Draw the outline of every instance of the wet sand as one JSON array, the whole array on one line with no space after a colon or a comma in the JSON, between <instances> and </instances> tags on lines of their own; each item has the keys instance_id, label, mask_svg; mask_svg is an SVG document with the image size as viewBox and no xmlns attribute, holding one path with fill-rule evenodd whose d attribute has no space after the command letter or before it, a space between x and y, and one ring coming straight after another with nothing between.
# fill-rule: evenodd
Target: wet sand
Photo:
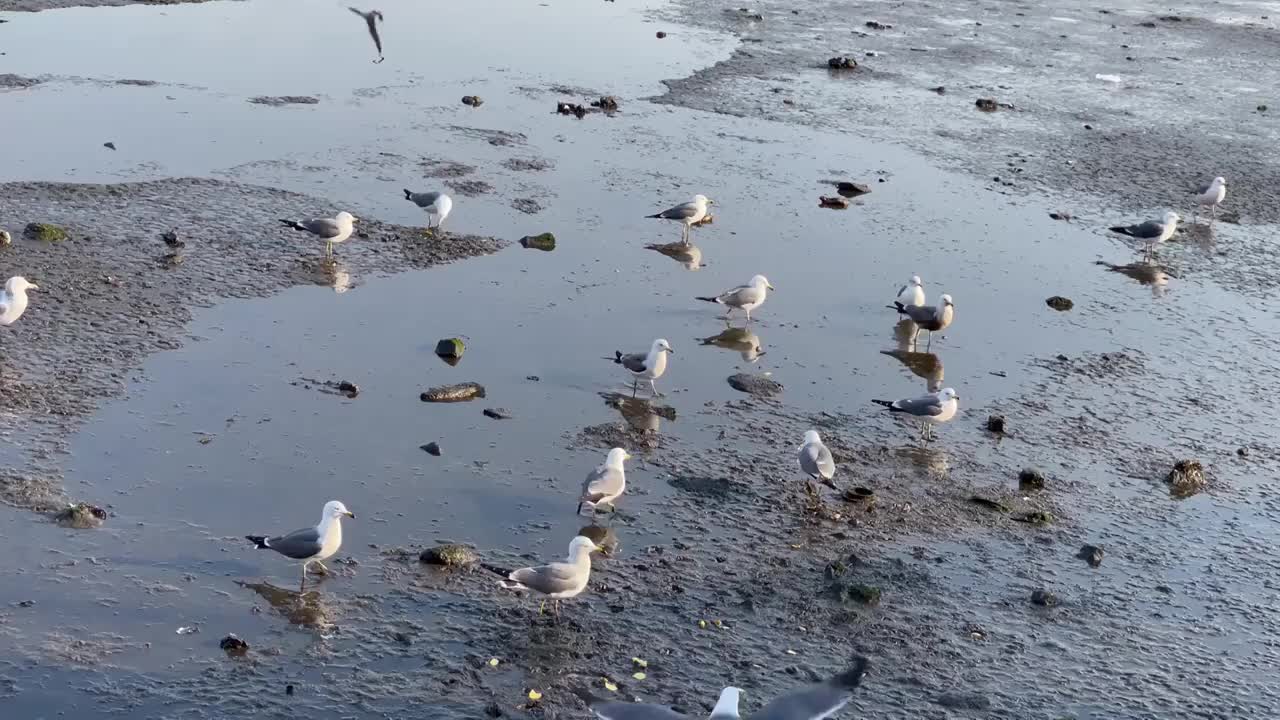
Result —
<instances>
[{"instance_id":1,"label":"wet sand","mask_svg":"<svg viewBox=\"0 0 1280 720\"><path fill-rule=\"evenodd\" d=\"M482 44L442 32L438 46L388 42L388 62L371 66L360 27L307 14L317 33L350 40L319 62L309 47L279 49L270 75L210 64L195 38L237 31L251 48L260 11L280 22L297 8L246 3L45 13L30 18L73 36L84 17L107 29L121 16L193 46L161 45L168 63L83 47L83 56L38 56L22 45L8 51L14 73L46 81L0 95L24 142L1 171L4 227L45 219L69 224L74 238L58 248L19 242L0 253L7 270L35 266L56 279L1 341L6 389L61 377L41 391L77 398L38 443L22 435L43 410L7 404L6 477L31 477L112 513L101 530L68 531L23 508L0 508L10 551L1 562L0 633L15 652L0 660L0 695L21 714L209 718L244 712L312 717L586 715L569 688L615 680L620 694L706 713L724 683L744 687L747 710L864 652L877 666L847 714L889 717L1261 717L1273 703L1276 619L1268 600L1280 563L1266 538L1278 511L1271 493L1280 452L1264 389L1278 366L1264 341L1276 317L1252 296L1274 282L1258 203L1240 188L1252 222L1184 233L1143 267L1134 248L1098 229L1155 201L1154 171L1107 200L1063 185L995 187L939 152L915 153L909 124L869 140L820 123L782 123L767 109L714 114L641 99L663 96L662 79L691 76L742 51L723 29L670 24L675 7L629 8L596 2L507 12L558 30L504 35L484 5L450 9L453 27L484 28ZM503 594L488 572L420 567L416 551L444 540L469 543L494 564L557 557L585 521L571 514L582 477L618 441L640 450L612 527L619 545L557 624L536 615L536 602ZM331 496L355 510L335 572L304 599L293 596L297 567L248 547L241 534L305 525ZM493 190L457 200L451 231L509 241L549 229L558 235L555 252L507 249L436 269L422 265L497 249L488 242L419 244L409 233L425 221L399 190L480 181ZM319 212L350 206L374 229L339 248L353 287L337 294L309 272L320 250L271 223L298 203ZM957 321L926 357L903 356L887 301L911 272L957 299ZM663 336L676 348L659 415L608 399L630 384L605 357ZM868 400L917 394L939 383L959 389L963 412L927 450ZM809 502L791 457L807 428L820 428L839 462L838 487L873 487L876 503ZM701 343L725 330L713 307L692 300L763 272L779 288L731 348ZM676 240L677 229L641 217L700 191L719 201L714 224L695 229L697 272L644 246ZM158 334L109 344L82 313L110 322L113 298L154 310ZM188 211L190 261L159 268L161 212ZM1176 501L1161 480L1175 461L1190 456L1206 464L1209 492ZM802 74L809 57L789 60L825 107L858 106L842 79ZM767 371L785 387L774 400L751 399L725 383L731 373ZM873 190L844 212L816 207L833 178L869 182ZM417 400L427 386L481 381L486 399L443 406ZM618 115L555 116L555 102L620 96ZM212 212L242 203L253 244L219 230ZM699 90L716 108L752 94L745 77ZM465 337L465 357L453 368L431 354L439 337ZM315 106L260 107L247 98L301 94L321 99ZM227 658L217 643L229 631L251 643L245 659ZM354 399L317 391L315 379L357 383ZM1045 490L1019 491L1019 470L1041 468ZM429 72L444 60L475 70L444 81ZM146 293L101 281L146 272ZM1048 219L1047 209L1094 208L1069 224ZM1075 556L1085 542L1106 549L1097 569ZM103 108L93 119L59 111L85 101ZM1248 164L1213 169L1249 186ZM983 429L990 413L1008 417L1006 436ZM132 220L104 217L113 191ZM1056 608L1030 603L1038 587L1059 595ZM1043 143L1015 134L1001 141L1039 153ZM1050 294L1074 299L1067 314L1043 305ZM413 6L379 8L411 27ZM571 60L544 52L574 36ZM533 197L546 209L528 216L512 204ZM72 190L36 181L113 183ZM633 680L633 656L649 661L645 680ZM484 418L483 407L509 408L510 420ZM116 85L115 78L153 78L157 86ZM164 175L219 178L141 184ZM486 98L480 109L460 105L463 93ZM737 342L766 351L749 363ZM23 359L17 341L47 348Z\"/></svg>"}]
</instances>

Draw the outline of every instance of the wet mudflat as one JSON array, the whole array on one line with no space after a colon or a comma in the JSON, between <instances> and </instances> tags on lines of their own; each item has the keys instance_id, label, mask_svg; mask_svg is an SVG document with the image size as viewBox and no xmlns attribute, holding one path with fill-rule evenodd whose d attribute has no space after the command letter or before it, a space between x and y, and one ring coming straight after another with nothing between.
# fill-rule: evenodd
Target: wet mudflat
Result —
<instances>
[{"instance_id":1,"label":"wet mudflat","mask_svg":"<svg viewBox=\"0 0 1280 720\"><path fill-rule=\"evenodd\" d=\"M821 126L649 104L663 78L687 76L735 52L735 36L597 2L508 11L552 34L505 36L481 5L448 18L505 49L501 62L471 35L441 32L433 45L387 40L387 63L372 66L362 28L294 7L213 3L186 7L79 10L5 18L12 72L44 82L0 94L24 142L5 165L0 225L59 221L73 232L56 248L21 239L2 251L6 270L55 277L3 341L5 384L61 400L97 373L115 373L50 423L36 423L48 405L6 405L6 488L52 488L110 511L101 530L69 531L24 507L0 511L9 551L0 562L0 634L15 651L0 661L0 694L22 713L204 718L249 713L272 715L586 716L569 687L615 681L620 694L706 712L723 684L743 686L748 709L863 652L878 662L853 711L887 717L1257 717L1275 703L1273 583L1277 436L1265 390L1278 365L1264 339L1278 322L1269 306L1249 299L1275 275L1263 262L1274 226L1249 223L1188 232L1164 248L1154 268L1092 221L1145 209L1141 194L1101 199L1058 188L1034 196L976 181L939 159ZM558 625L536 615L536 601L504 595L486 571L421 567L417 550L445 540L468 543L497 564L558 557L585 519L572 516L581 477L617 442L633 448L628 492L607 524L618 543ZM426 222L400 188L433 189L466 181L448 230L501 241L554 231L556 250L507 249L440 268L416 269L408 227ZM355 510L334 575L298 599L296 566L250 548L240 535L308 524L330 497ZM912 272L957 300L957 321L924 357L901 346L887 301ZM326 285L311 271L321 249L269 225L292 205L303 215L345 208L383 225L339 248L339 279ZM201 45L283 21L309 23L335 42L319 60L311 47L273 48L273 73L245 72L255 57L210 62ZM868 400L915 395L940 383L960 391L962 412L927 450ZM169 310L129 355L72 319L85 310L110 317L118 296ZM604 357L644 348L662 336L677 350L655 406L626 401L630 380ZM717 200L714 223L694 230L697 262L645 249L677 239L678 228L641 218L700 191ZM764 272L777 288L750 328L726 332L714 306L694 301ZM791 458L807 428L821 429L839 464L836 485L811 502ZM166 58L94 51L84 20L144 31ZM188 181L123 186L113 214L94 189L34 186L31 181L138 182L168 175L218 178L196 194ZM186 263L151 270L172 205L185 208ZM1163 481L1176 460L1195 457L1206 465L1209 491L1177 501ZM21 23L44 23L83 45L84 58L24 49ZM483 401L423 404L422 390L471 380L487 388ZM872 191L841 212L817 207L837 178L870 183ZM557 116L554 106L611 94L623 99L617 115ZM759 399L730 387L729 375L766 372L784 389ZM592 32L570 55L544 53L569 16ZM437 339L463 338L465 356L453 367L433 355ZM826 76L806 80L833 105L856 97ZM257 106L249 97L318 96L316 105ZM229 658L217 645L229 631L251 643L244 658ZM734 83L703 90L715 102L735 103L743 88ZM1019 489L1020 470L1041 469L1045 489ZM1090 210L1068 224L1049 219L1046 207ZM1098 568L1076 556L1085 542L1106 549ZM360 387L354 399L320 390L343 379ZM94 116L58 111L86 101L105 109ZM229 205L242 206L247 232L223 217ZM1003 437L984 429L989 414L1007 417ZM1044 305L1053 294L1074 300L1065 314ZM855 485L874 490L874 500L841 498ZM1031 603L1038 588L1058 596L1053 608ZM546 208L530 216L514 205L525 197ZM379 8L409 25L415 9ZM634 680L633 656L648 660L645 680ZM157 86L114 84L116 78L150 78ZM132 287L145 266L155 288ZM24 359L20 344L47 348Z\"/></svg>"}]
</instances>

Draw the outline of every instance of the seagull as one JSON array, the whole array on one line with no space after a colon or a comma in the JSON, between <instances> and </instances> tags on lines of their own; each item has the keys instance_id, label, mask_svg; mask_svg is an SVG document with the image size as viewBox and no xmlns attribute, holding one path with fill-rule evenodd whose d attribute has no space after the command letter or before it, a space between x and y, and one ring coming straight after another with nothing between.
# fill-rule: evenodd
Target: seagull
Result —
<instances>
[{"instance_id":1,"label":"seagull","mask_svg":"<svg viewBox=\"0 0 1280 720\"><path fill-rule=\"evenodd\" d=\"M614 363L621 365L634 376L633 387L633 398L636 392L638 381L643 378L650 382L653 395L657 397L661 395L656 389L655 380L664 374L667 364L667 353L674 354L674 352L666 339L655 339L648 353L636 353L624 355L619 351L615 351Z\"/></svg>"},{"instance_id":2,"label":"seagull","mask_svg":"<svg viewBox=\"0 0 1280 720\"><path fill-rule=\"evenodd\" d=\"M865 657L856 657L848 669L826 680L777 697L752 715L749 720L822 720L833 716L847 704L867 673L870 663ZM587 690L579 689L574 691L600 720L693 720L690 716L677 712L666 706L641 703L610 701L595 696ZM740 717L739 706L740 689L732 686L723 689L717 702L709 717L710 720L735 720Z\"/></svg>"},{"instance_id":3,"label":"seagull","mask_svg":"<svg viewBox=\"0 0 1280 720\"><path fill-rule=\"evenodd\" d=\"M893 413L906 413L921 422L921 439L926 442L932 438L932 426L952 419L957 414L959 397L953 388L945 388L940 391L913 398L893 401L879 400L872 400L873 403L887 407Z\"/></svg>"},{"instance_id":4,"label":"seagull","mask_svg":"<svg viewBox=\"0 0 1280 720\"><path fill-rule=\"evenodd\" d=\"M382 50L382 44L376 23L384 20L382 13L378 10L374 10L366 12L353 7L349 7L350 11L364 18L367 25L368 31L375 44L377 50L379 54L379 58L373 62L376 64L383 62L384 58Z\"/></svg>"},{"instance_id":5,"label":"seagull","mask_svg":"<svg viewBox=\"0 0 1280 720\"><path fill-rule=\"evenodd\" d=\"M707 216L707 208L715 202L698 193L692 202L683 203L653 215L646 217L651 218L678 221L683 223L682 234L682 239L687 245L690 241L690 227L700 222Z\"/></svg>"},{"instance_id":6,"label":"seagull","mask_svg":"<svg viewBox=\"0 0 1280 720\"><path fill-rule=\"evenodd\" d=\"M894 306L888 306L892 308L899 304L906 306L922 306L926 303L926 298L922 280L918 275L913 275L907 283L898 292Z\"/></svg>"},{"instance_id":7,"label":"seagull","mask_svg":"<svg viewBox=\"0 0 1280 720\"><path fill-rule=\"evenodd\" d=\"M351 236L357 219L348 212L342 211L333 218L322 218L300 221L281 219L281 223L290 228L311 233L326 242L326 258L333 258L333 244L343 242Z\"/></svg>"},{"instance_id":8,"label":"seagull","mask_svg":"<svg viewBox=\"0 0 1280 720\"><path fill-rule=\"evenodd\" d=\"M30 282L24 277L19 276L9 278L0 294L0 325L9 326L18 320L24 313L28 305L27 289L39 289L38 285Z\"/></svg>"},{"instance_id":9,"label":"seagull","mask_svg":"<svg viewBox=\"0 0 1280 720\"><path fill-rule=\"evenodd\" d=\"M294 531L288 534L274 537L250 535L244 536L259 549L271 549L290 558L303 561L302 570L302 584L300 591L304 590L308 566L314 562L319 566L323 574L329 573L322 561L334 555L340 548L342 541L341 518L345 516L354 519L355 515L348 510L341 501L331 500L324 505L321 521L317 526Z\"/></svg>"},{"instance_id":10,"label":"seagull","mask_svg":"<svg viewBox=\"0 0 1280 720\"><path fill-rule=\"evenodd\" d=\"M486 566L490 570L506 576L506 580L498 581L503 588L534 590L554 600L554 613L558 616L559 600L578 596L587 586L591 569L590 552L603 550L589 538L580 535L574 537L569 546L569 553L566 561L519 569L509 572ZM545 607L545 599L540 608L540 615Z\"/></svg>"},{"instance_id":11,"label":"seagull","mask_svg":"<svg viewBox=\"0 0 1280 720\"><path fill-rule=\"evenodd\" d=\"M818 480L830 485L836 469L832 454L822 441L817 430L809 430L805 434L801 445L798 449L797 459L801 469L814 480ZM810 481L806 480L806 487L811 495L816 495L816 489Z\"/></svg>"},{"instance_id":12,"label":"seagull","mask_svg":"<svg viewBox=\"0 0 1280 720\"><path fill-rule=\"evenodd\" d=\"M444 221L451 211L453 202L450 196L442 192L430 192L416 193L404 188L405 199L411 201L419 207L426 210L428 214L428 234L431 230L433 221L437 229L441 228Z\"/></svg>"},{"instance_id":13,"label":"seagull","mask_svg":"<svg viewBox=\"0 0 1280 720\"><path fill-rule=\"evenodd\" d=\"M613 501L622 495L625 489L625 472L624 461L632 457L624 448L613 448L609 452L604 463L590 472L585 480L577 511L580 515L584 507L591 509L593 517L599 505L608 505L613 509Z\"/></svg>"},{"instance_id":14,"label":"seagull","mask_svg":"<svg viewBox=\"0 0 1280 720\"><path fill-rule=\"evenodd\" d=\"M912 337L912 343L914 343L921 329L928 330L930 334L926 350L931 346L932 332L945 330L952 323L954 316L954 305L950 294L943 294L940 298L941 305L937 306L913 305L905 305L900 302L895 302L895 307L900 315L905 315L917 325L916 331Z\"/></svg>"},{"instance_id":15,"label":"seagull","mask_svg":"<svg viewBox=\"0 0 1280 720\"><path fill-rule=\"evenodd\" d=\"M1210 206L1212 218L1216 219L1216 207L1225 200L1227 182L1222 176L1214 178L1211 183L1199 186L1196 190L1197 206ZM1196 218L1196 213L1193 209L1193 223Z\"/></svg>"},{"instance_id":16,"label":"seagull","mask_svg":"<svg viewBox=\"0 0 1280 720\"><path fill-rule=\"evenodd\" d=\"M767 298L767 290L775 290L764 275L756 275L745 285L736 287L726 291L715 297L696 297L695 299L724 305L729 308L726 318L735 309L742 309L746 314L747 322L751 319L751 311L764 303Z\"/></svg>"},{"instance_id":17,"label":"seagull","mask_svg":"<svg viewBox=\"0 0 1280 720\"><path fill-rule=\"evenodd\" d=\"M1114 232L1146 241L1146 253L1148 257L1154 250L1155 246L1168 240L1174 233L1180 218L1176 212L1170 211L1164 214L1162 221L1149 220L1142 223L1126 226L1114 226L1109 229Z\"/></svg>"}]
</instances>

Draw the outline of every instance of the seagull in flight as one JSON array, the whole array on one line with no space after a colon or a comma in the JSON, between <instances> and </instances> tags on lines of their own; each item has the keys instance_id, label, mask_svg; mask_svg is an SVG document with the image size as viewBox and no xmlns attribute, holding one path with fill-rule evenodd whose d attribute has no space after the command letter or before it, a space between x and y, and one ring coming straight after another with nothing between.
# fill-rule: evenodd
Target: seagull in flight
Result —
<instances>
[{"instance_id":1,"label":"seagull in flight","mask_svg":"<svg viewBox=\"0 0 1280 720\"><path fill-rule=\"evenodd\" d=\"M377 26L377 22L384 20L382 13L378 10L374 10L366 12L353 7L349 7L350 11L364 18L370 35L379 54L379 58L373 62L377 65L385 60L382 49L382 44Z\"/></svg>"}]
</instances>

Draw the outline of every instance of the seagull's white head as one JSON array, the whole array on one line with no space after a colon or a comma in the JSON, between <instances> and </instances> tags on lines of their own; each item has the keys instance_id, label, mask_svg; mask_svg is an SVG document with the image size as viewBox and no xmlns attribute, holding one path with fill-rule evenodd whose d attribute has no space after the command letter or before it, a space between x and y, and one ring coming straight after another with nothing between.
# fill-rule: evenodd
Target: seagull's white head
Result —
<instances>
[{"instance_id":1,"label":"seagull's white head","mask_svg":"<svg viewBox=\"0 0 1280 720\"><path fill-rule=\"evenodd\" d=\"M675 354L668 341L662 338L654 340L651 350L651 352L665 352Z\"/></svg>"},{"instance_id":2,"label":"seagull's white head","mask_svg":"<svg viewBox=\"0 0 1280 720\"><path fill-rule=\"evenodd\" d=\"M706 196L701 194L694 195L694 202L699 205L703 206L710 205L714 204L714 202Z\"/></svg>"},{"instance_id":3,"label":"seagull's white head","mask_svg":"<svg viewBox=\"0 0 1280 720\"><path fill-rule=\"evenodd\" d=\"M774 290L774 288L765 276L761 275L756 275L750 280L750 285L757 288L762 287L770 290Z\"/></svg>"},{"instance_id":4,"label":"seagull's white head","mask_svg":"<svg viewBox=\"0 0 1280 720\"><path fill-rule=\"evenodd\" d=\"M917 287L922 287L923 283L921 277L917 275L913 275L910 279L910 285Z\"/></svg>"},{"instance_id":5,"label":"seagull's white head","mask_svg":"<svg viewBox=\"0 0 1280 720\"><path fill-rule=\"evenodd\" d=\"M804 433L802 446L815 443L820 443L821 441L819 433L815 430L809 430Z\"/></svg>"},{"instance_id":6,"label":"seagull's white head","mask_svg":"<svg viewBox=\"0 0 1280 720\"><path fill-rule=\"evenodd\" d=\"M351 224L355 223L357 219L353 215L346 211L341 211L336 216L336 220L340 223L347 224Z\"/></svg>"},{"instance_id":7,"label":"seagull's white head","mask_svg":"<svg viewBox=\"0 0 1280 720\"><path fill-rule=\"evenodd\" d=\"M595 542L586 536L579 535L574 537L569 546L569 555L571 558L586 554L595 551L602 551L602 548L598 546Z\"/></svg>"},{"instance_id":8,"label":"seagull's white head","mask_svg":"<svg viewBox=\"0 0 1280 720\"><path fill-rule=\"evenodd\" d=\"M1224 177L1220 176L1214 178L1212 184L1216 186L1226 186L1227 182Z\"/></svg>"},{"instance_id":9,"label":"seagull's white head","mask_svg":"<svg viewBox=\"0 0 1280 720\"><path fill-rule=\"evenodd\" d=\"M717 702L711 713L710 718L717 720L724 718L735 718L739 717L739 697L742 691L736 687L729 686L723 689Z\"/></svg>"},{"instance_id":10,"label":"seagull's white head","mask_svg":"<svg viewBox=\"0 0 1280 720\"><path fill-rule=\"evenodd\" d=\"M944 402L960 399L958 395L954 389L949 387L941 390L938 394L939 398Z\"/></svg>"},{"instance_id":11,"label":"seagull's white head","mask_svg":"<svg viewBox=\"0 0 1280 720\"><path fill-rule=\"evenodd\" d=\"M954 306L952 298L949 294L943 294L940 299L943 306Z\"/></svg>"},{"instance_id":12,"label":"seagull's white head","mask_svg":"<svg viewBox=\"0 0 1280 720\"><path fill-rule=\"evenodd\" d=\"M1165 213L1163 220L1164 224L1169 225L1176 225L1180 221L1180 217L1177 213L1172 211L1169 211Z\"/></svg>"},{"instance_id":13,"label":"seagull's white head","mask_svg":"<svg viewBox=\"0 0 1280 720\"><path fill-rule=\"evenodd\" d=\"M24 291L28 289L40 289L37 285L28 281L25 277L19 276L15 276L6 281L5 290L11 294Z\"/></svg>"},{"instance_id":14,"label":"seagull's white head","mask_svg":"<svg viewBox=\"0 0 1280 720\"><path fill-rule=\"evenodd\" d=\"M624 448L614 448L609 451L606 460L606 466L613 467L620 469L624 467L624 461L632 457Z\"/></svg>"},{"instance_id":15,"label":"seagull's white head","mask_svg":"<svg viewBox=\"0 0 1280 720\"><path fill-rule=\"evenodd\" d=\"M355 517L354 513L350 512L341 501L333 500L325 504L323 513L324 519L339 519L345 516L346 517L354 519Z\"/></svg>"}]
</instances>

